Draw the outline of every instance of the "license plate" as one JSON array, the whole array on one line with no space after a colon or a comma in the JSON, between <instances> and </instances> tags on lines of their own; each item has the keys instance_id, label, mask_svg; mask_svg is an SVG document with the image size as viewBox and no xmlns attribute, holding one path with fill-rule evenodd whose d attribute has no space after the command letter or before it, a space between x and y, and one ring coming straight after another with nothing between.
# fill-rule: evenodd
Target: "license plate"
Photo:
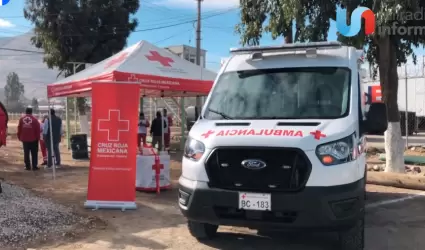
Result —
<instances>
[{"instance_id":1,"label":"license plate","mask_svg":"<svg viewBox=\"0 0 425 250\"><path fill-rule=\"evenodd\" d=\"M270 211L271 211L271 196L270 194L260 193L248 193L240 192L239 195L239 209L248 210Z\"/></svg>"}]
</instances>

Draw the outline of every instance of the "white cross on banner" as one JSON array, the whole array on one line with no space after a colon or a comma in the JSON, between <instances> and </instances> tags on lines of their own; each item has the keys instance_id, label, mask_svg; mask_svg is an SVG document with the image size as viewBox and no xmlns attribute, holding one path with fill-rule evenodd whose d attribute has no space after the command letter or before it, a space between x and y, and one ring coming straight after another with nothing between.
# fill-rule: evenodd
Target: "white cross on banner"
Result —
<instances>
[{"instance_id":1,"label":"white cross on banner","mask_svg":"<svg viewBox=\"0 0 425 250\"><path fill-rule=\"evenodd\" d=\"M108 141L112 142L116 142L120 141L120 133L123 132L129 132L130 126L130 121L128 120L121 120L120 111L120 110L109 109L109 114L107 119L99 119L98 122L98 131L108 132Z\"/></svg>"}]
</instances>

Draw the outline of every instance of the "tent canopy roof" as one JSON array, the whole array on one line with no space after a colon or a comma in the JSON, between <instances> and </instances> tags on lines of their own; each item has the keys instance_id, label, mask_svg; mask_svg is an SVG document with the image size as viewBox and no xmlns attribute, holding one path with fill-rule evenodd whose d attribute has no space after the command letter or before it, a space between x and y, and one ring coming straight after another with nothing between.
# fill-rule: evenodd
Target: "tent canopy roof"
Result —
<instances>
[{"instance_id":1,"label":"tent canopy roof","mask_svg":"<svg viewBox=\"0 0 425 250\"><path fill-rule=\"evenodd\" d=\"M132 82L139 82L141 87L141 95L146 96L196 96L207 95L217 74L183 59L172 53L166 49L157 47L145 41L141 41L136 44L125 49L117 54L98 63L76 74L48 85L48 97L75 96L87 96L91 95L91 84L94 82L114 82L118 84Z\"/></svg>"}]
</instances>

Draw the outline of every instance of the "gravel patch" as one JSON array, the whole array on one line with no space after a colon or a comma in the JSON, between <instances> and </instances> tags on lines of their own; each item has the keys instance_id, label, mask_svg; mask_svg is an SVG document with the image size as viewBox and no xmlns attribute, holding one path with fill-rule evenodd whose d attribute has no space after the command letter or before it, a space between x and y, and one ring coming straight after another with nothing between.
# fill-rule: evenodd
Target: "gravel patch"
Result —
<instances>
[{"instance_id":1,"label":"gravel patch","mask_svg":"<svg viewBox=\"0 0 425 250\"><path fill-rule=\"evenodd\" d=\"M29 242L35 240L45 240L52 237L62 236L74 225L86 219L76 215L68 208L62 205L56 204L47 199L36 196L27 190L18 186L11 185L3 182L1 184L3 191L0 195L0 249L7 248L19 248L25 246Z\"/></svg>"}]
</instances>

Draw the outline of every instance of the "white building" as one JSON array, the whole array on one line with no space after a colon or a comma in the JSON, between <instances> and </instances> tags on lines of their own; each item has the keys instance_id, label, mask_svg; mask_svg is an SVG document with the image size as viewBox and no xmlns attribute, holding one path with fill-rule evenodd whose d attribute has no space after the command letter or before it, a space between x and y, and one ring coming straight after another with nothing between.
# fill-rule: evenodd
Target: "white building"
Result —
<instances>
[{"instance_id":1,"label":"white building","mask_svg":"<svg viewBox=\"0 0 425 250\"><path fill-rule=\"evenodd\" d=\"M196 64L196 49L197 48L186 45L179 45L175 46L171 46L165 47L166 49L180 57L186 60ZM204 68L206 68L206 50L201 49L200 65Z\"/></svg>"}]
</instances>

